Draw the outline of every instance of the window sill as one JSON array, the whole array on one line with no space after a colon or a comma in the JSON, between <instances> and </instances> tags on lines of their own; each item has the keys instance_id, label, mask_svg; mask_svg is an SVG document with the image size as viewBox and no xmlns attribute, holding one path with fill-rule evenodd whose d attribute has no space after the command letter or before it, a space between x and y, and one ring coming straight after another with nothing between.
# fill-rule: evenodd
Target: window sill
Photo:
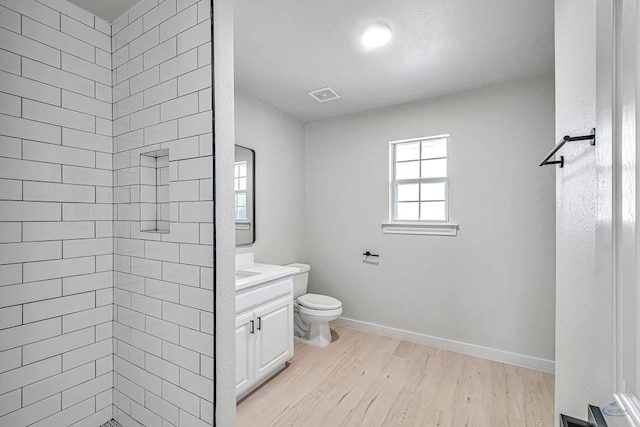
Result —
<instances>
[{"instance_id":1,"label":"window sill","mask_svg":"<svg viewBox=\"0 0 640 427\"><path fill-rule=\"evenodd\" d=\"M382 229L384 234L424 235L449 236L457 236L457 232L459 227L457 223L445 223L382 223Z\"/></svg>"},{"instance_id":2,"label":"window sill","mask_svg":"<svg viewBox=\"0 0 640 427\"><path fill-rule=\"evenodd\" d=\"M238 230L250 230L251 228L251 222L249 221L236 221L235 224L235 229Z\"/></svg>"}]
</instances>

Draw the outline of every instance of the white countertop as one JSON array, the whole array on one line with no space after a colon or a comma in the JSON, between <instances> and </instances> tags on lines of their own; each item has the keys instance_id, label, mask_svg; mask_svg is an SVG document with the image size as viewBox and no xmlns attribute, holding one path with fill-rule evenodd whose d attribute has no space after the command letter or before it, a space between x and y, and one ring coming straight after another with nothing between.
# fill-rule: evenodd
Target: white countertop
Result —
<instances>
[{"instance_id":1,"label":"white countertop","mask_svg":"<svg viewBox=\"0 0 640 427\"><path fill-rule=\"evenodd\" d=\"M243 274L254 273L246 277L236 278L236 291L244 289L287 276L295 274L298 270L291 267L275 265L254 263L237 267L236 274L245 275Z\"/></svg>"}]
</instances>

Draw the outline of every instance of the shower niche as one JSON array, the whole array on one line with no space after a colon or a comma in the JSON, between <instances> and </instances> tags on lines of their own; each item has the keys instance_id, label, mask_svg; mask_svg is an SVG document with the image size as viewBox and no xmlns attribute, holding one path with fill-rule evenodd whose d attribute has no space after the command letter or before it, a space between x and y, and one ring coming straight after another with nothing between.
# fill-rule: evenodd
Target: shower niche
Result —
<instances>
[{"instance_id":1,"label":"shower niche","mask_svg":"<svg viewBox=\"0 0 640 427\"><path fill-rule=\"evenodd\" d=\"M140 203L140 226L142 232L159 233L169 233L169 149L163 149L146 153L140 154L140 185L139 189Z\"/></svg>"}]
</instances>

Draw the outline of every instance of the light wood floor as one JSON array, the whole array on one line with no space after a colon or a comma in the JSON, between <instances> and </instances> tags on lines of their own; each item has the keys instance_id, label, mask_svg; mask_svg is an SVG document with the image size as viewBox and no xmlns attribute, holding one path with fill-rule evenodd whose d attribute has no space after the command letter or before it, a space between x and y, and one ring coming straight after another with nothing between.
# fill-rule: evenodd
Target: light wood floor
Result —
<instances>
[{"instance_id":1,"label":"light wood floor","mask_svg":"<svg viewBox=\"0 0 640 427\"><path fill-rule=\"evenodd\" d=\"M446 351L359 331L333 324L334 341L331 345L321 349L296 342L295 353L290 366L237 405L237 427L292 426L360 426L461 427L554 426L554 375Z\"/></svg>"}]
</instances>

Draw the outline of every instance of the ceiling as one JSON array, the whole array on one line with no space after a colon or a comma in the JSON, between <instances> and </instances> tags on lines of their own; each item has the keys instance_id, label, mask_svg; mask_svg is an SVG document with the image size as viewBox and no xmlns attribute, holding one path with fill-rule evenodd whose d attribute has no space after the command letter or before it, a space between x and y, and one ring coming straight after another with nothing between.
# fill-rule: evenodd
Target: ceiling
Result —
<instances>
[{"instance_id":1,"label":"ceiling","mask_svg":"<svg viewBox=\"0 0 640 427\"><path fill-rule=\"evenodd\" d=\"M112 22L141 0L69 0L69 1L101 18L106 20L108 22Z\"/></svg>"},{"instance_id":2,"label":"ceiling","mask_svg":"<svg viewBox=\"0 0 640 427\"><path fill-rule=\"evenodd\" d=\"M309 122L394 105L493 86L508 82L551 74L554 68L554 0L484 0L462 1L440 0L332 0L312 1L290 0L236 0L234 29L235 69L236 88L304 122ZM391 43L379 49L367 52L360 44L359 37L366 23L386 22L394 32ZM306 92L329 86L342 96L337 100L319 103L310 97Z\"/></svg>"},{"instance_id":3,"label":"ceiling","mask_svg":"<svg viewBox=\"0 0 640 427\"><path fill-rule=\"evenodd\" d=\"M504 83L550 74L554 68L553 29L554 0L482 0L462 1L440 0L324 0L320 1L288 0L234 0L235 11L234 36L236 88L304 122L310 122L348 114L493 86ZM136 4L139 0L69 0L110 22ZM386 22L394 32L391 43L376 50L365 51L358 40L365 25L375 22ZM319 104L306 93L328 86L342 96L336 100Z\"/></svg>"}]
</instances>

